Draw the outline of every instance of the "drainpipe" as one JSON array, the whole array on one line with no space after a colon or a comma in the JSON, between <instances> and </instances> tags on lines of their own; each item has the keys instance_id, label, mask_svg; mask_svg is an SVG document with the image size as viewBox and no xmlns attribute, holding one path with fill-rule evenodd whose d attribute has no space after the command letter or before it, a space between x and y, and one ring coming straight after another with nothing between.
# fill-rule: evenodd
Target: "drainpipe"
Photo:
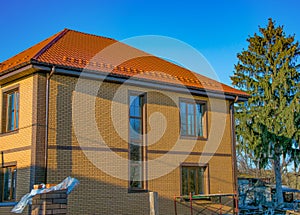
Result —
<instances>
[{"instance_id":1,"label":"drainpipe","mask_svg":"<svg viewBox=\"0 0 300 215\"><path fill-rule=\"evenodd\" d=\"M48 72L46 78L46 100L45 121L45 149L44 147L45 153L44 161L45 163L45 176L44 174L45 185L47 182L47 175L48 157L48 142L49 124L49 103L50 85L50 80L53 75L55 72L55 66L53 66L49 74Z\"/></svg>"},{"instance_id":2,"label":"drainpipe","mask_svg":"<svg viewBox=\"0 0 300 215\"><path fill-rule=\"evenodd\" d=\"M1 151L1 157L2 169L4 166L4 153L5 152Z\"/></svg>"},{"instance_id":3,"label":"drainpipe","mask_svg":"<svg viewBox=\"0 0 300 215\"><path fill-rule=\"evenodd\" d=\"M238 96L236 96L234 100L231 102L230 103L230 115L231 129L232 135L231 133L232 149L232 163L233 171L232 175L233 179L233 188L234 192L237 192L238 188L237 183L237 171L236 148L236 142L235 127L234 110L234 102L235 104L238 100Z\"/></svg>"}]
</instances>

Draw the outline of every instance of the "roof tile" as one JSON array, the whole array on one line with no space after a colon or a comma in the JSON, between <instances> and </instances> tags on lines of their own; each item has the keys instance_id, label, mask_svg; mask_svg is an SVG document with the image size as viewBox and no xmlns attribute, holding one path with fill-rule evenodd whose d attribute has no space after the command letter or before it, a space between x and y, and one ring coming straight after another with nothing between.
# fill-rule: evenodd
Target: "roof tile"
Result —
<instances>
[{"instance_id":1,"label":"roof tile","mask_svg":"<svg viewBox=\"0 0 300 215\"><path fill-rule=\"evenodd\" d=\"M50 64L63 67L83 69L87 68L93 70L115 74L116 75L130 77L136 76L143 79L173 84L180 83L188 87L222 92L229 94L238 95L248 97L248 94L191 71L182 67L124 44L113 39L84 33L66 29L35 45L28 49L5 61L0 64L0 74L3 72L8 72L24 64L28 64L32 59L37 62Z\"/></svg>"}]
</instances>

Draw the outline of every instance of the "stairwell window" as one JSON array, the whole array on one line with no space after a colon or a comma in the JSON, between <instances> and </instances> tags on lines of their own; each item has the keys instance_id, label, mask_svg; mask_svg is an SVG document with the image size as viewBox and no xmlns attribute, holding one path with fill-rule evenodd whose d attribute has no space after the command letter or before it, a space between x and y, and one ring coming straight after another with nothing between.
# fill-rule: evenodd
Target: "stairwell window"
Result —
<instances>
[{"instance_id":1,"label":"stairwell window","mask_svg":"<svg viewBox=\"0 0 300 215\"><path fill-rule=\"evenodd\" d=\"M206 117L207 117L206 110L206 102L200 101L189 100L185 99L181 99L180 102L180 121L181 125L180 126L181 130L180 131L181 137L202 138L207 138Z\"/></svg>"},{"instance_id":2,"label":"stairwell window","mask_svg":"<svg viewBox=\"0 0 300 215\"><path fill-rule=\"evenodd\" d=\"M0 190L1 188L0 197L0 202L4 202L15 201L16 197L16 173L17 171L16 166L6 166L8 167L4 167L0 168Z\"/></svg>"},{"instance_id":3,"label":"stairwell window","mask_svg":"<svg viewBox=\"0 0 300 215\"><path fill-rule=\"evenodd\" d=\"M144 156L143 131L143 118L144 112L143 110L145 97L144 94L137 93L131 92L129 96L129 191L140 190L145 190L144 175L144 168L143 164Z\"/></svg>"},{"instance_id":4,"label":"stairwell window","mask_svg":"<svg viewBox=\"0 0 300 215\"><path fill-rule=\"evenodd\" d=\"M4 92L3 94L2 121L2 131L3 133L13 131L18 129L19 127L19 88L15 88L15 89Z\"/></svg>"}]
</instances>

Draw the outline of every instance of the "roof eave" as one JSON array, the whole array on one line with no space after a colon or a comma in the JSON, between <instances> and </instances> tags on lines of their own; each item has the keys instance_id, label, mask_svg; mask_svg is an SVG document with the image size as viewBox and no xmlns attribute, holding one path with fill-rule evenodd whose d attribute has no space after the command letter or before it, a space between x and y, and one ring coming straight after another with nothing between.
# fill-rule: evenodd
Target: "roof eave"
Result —
<instances>
[{"instance_id":1,"label":"roof eave","mask_svg":"<svg viewBox=\"0 0 300 215\"><path fill-rule=\"evenodd\" d=\"M4 70L1 72L0 73L0 77L4 76L10 73L18 70L21 69L21 68L31 64L31 63L30 59L29 61L27 61L23 63L17 65L8 69Z\"/></svg>"},{"instance_id":2,"label":"roof eave","mask_svg":"<svg viewBox=\"0 0 300 215\"><path fill-rule=\"evenodd\" d=\"M15 80L20 78L31 74L35 72L35 69L32 64L28 63L24 63L23 65L20 65L4 72L0 73L0 85L2 85L5 83L7 83Z\"/></svg>"},{"instance_id":3,"label":"roof eave","mask_svg":"<svg viewBox=\"0 0 300 215\"><path fill-rule=\"evenodd\" d=\"M124 83L126 80L126 84L137 86L153 88L157 89L173 91L183 93L187 93L188 92L192 94L197 95L215 98L224 98L228 100L235 100L238 102L243 102L248 100L248 96L240 94L226 93L222 91L217 91L213 90L203 89L192 87L187 87L170 83L162 82L154 80L149 80L141 78L128 77L123 75L111 74L108 75L106 72L101 72L94 70L90 70L60 65L56 65L45 63L35 61L34 68L41 70L50 71L53 66L57 67L56 68L56 74L59 74L79 77L80 76L86 78L92 79L109 81L117 83ZM81 72L84 70L84 73Z\"/></svg>"},{"instance_id":4,"label":"roof eave","mask_svg":"<svg viewBox=\"0 0 300 215\"><path fill-rule=\"evenodd\" d=\"M32 60L14 67L1 73L0 74L0 83L5 79L26 71L30 71L31 73L35 71L41 71L50 72L53 66L57 67L56 68L56 73L59 74L81 77L94 79L103 80L119 83L123 83L126 81L127 84L158 89L165 90L182 93L186 93L188 92L194 95L198 95L203 96L214 98L223 98L227 100L234 100L237 102L242 102L247 101L250 96L238 94L231 93L227 93L222 91L203 89L192 87L187 87L181 86L174 84L140 78L128 77L121 75L111 74L107 75L107 73L93 70L88 70L84 69L85 73L82 73L83 69L75 67L71 67L60 65L56 65L42 62L32 59Z\"/></svg>"}]
</instances>

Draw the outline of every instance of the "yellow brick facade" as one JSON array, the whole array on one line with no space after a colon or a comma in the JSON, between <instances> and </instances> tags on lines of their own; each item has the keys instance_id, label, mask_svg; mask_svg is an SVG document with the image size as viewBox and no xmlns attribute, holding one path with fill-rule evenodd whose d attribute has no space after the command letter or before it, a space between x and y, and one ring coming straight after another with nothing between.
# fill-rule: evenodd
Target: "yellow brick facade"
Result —
<instances>
[{"instance_id":1,"label":"yellow brick facade","mask_svg":"<svg viewBox=\"0 0 300 215\"><path fill-rule=\"evenodd\" d=\"M80 185L70 194L68 201L68 214L72 215L81 214L149 214L149 196L148 192L133 193L128 191L128 160L128 94L132 91L146 93L146 120L143 124L148 135L144 140L147 146L144 151L145 159L149 162L149 166L145 166L146 180L145 185L148 191L158 192L160 214L174 214L173 196L181 194L181 165L193 165L202 163L208 166L205 173L206 183L206 193L233 193L233 176L231 140L231 130L229 108L229 101L224 101L214 98L196 97L186 94L182 94L107 82L102 83L94 102L94 111L91 115L103 140L117 157L108 162L104 159L107 153L103 147L97 147L97 134L91 133L89 125L84 118L80 118L80 111L87 113L93 111L83 107L87 107L84 100L77 101L76 106L78 112L74 113L74 91L79 80L74 77L54 74L50 80L48 145L47 162L47 183L58 183L68 176L76 177L80 181ZM17 200L28 191L31 184L44 182L45 144L46 76L40 72L1 86L1 90L14 86L19 86L20 96L20 120L18 132L0 135L0 151L4 151L4 163L16 162L18 170L17 183ZM179 134L180 128L179 101L184 98L196 99L207 102L207 128L208 138L201 140L192 140L181 138ZM88 90L90 86L98 86L100 82L93 80L86 80L86 91L84 96L93 98L93 93ZM7 214L8 207L0 207L0 214ZM180 214L188 213L184 207L179 207ZM78 137L77 129L84 133L84 137ZM121 178L117 177L121 171L127 174ZM216 152L208 146L212 146L217 143ZM94 140L96 145L83 145ZM160 177L151 177L161 171ZM17 150L25 146L26 150ZM24 214L29 211L25 209ZM78 118L77 122L74 117Z\"/></svg>"},{"instance_id":2,"label":"yellow brick facade","mask_svg":"<svg viewBox=\"0 0 300 215\"><path fill-rule=\"evenodd\" d=\"M0 89L1 93L0 100L1 113L2 113L2 106L3 92L7 89L18 87L19 88L20 98L19 103L20 107L19 112L19 127L18 131L9 133L4 133L0 134L0 151L3 152L3 157L4 165L14 163L17 167L17 177L16 192L16 196L18 200L25 194L29 191L31 156L32 134L32 118L33 88L34 76L29 76L24 78L2 85ZM6 208L0 207L0 214L8 214L11 208ZM1 122L3 116L1 115ZM23 213L26 214L27 210Z\"/></svg>"},{"instance_id":3,"label":"yellow brick facade","mask_svg":"<svg viewBox=\"0 0 300 215\"><path fill-rule=\"evenodd\" d=\"M105 156L105 152L93 147L86 147L83 152L74 128L73 112L72 104L74 97L74 90L78 82L76 78L59 75L55 75L51 78L50 91L50 119L48 165L48 183L57 183L67 176L72 175L80 180L80 186L69 196L68 214L149 214L149 206L148 193L128 193L128 181L110 175L101 169L105 165L99 157ZM128 157L128 95L130 91L147 93L146 112L147 117L146 128L151 135L146 141L152 144L147 147L147 157L149 161L161 158L176 145L191 145L193 141L180 138L179 133L180 126L179 111L179 98L193 98L189 95L159 91L152 89L131 86L124 84L119 84L103 82L95 100L95 109L94 118L99 132L107 145L116 150L113 152L126 162ZM215 132L223 133L219 146L215 154L207 163L209 172L208 176L207 192L214 193L233 193L232 163L231 150L231 133L229 107L229 102L222 103L226 109L219 108L218 112L212 112L211 103L218 104L218 99L208 99L200 96L194 99L207 101L208 111L208 140L197 140L189 155L183 160L178 159L179 155L174 152L170 159L174 162L174 169L158 178L150 179L147 184L147 190L158 192L160 201L159 202L160 214L172 214L174 210L173 196L181 194L180 181L180 162L196 164L200 162L200 156L206 144L211 144L210 140L215 136ZM109 162L110 174L119 171L117 159ZM86 142L93 140L96 136L89 134L87 126L80 127L86 135ZM159 171L161 165L157 162L148 170L148 175L152 175L152 171ZM88 80L86 87L97 86L100 82ZM91 92L84 96L93 96ZM158 141L154 138L161 135ZM79 106L86 107L79 102ZM209 152L204 156L209 156Z\"/></svg>"}]
</instances>

